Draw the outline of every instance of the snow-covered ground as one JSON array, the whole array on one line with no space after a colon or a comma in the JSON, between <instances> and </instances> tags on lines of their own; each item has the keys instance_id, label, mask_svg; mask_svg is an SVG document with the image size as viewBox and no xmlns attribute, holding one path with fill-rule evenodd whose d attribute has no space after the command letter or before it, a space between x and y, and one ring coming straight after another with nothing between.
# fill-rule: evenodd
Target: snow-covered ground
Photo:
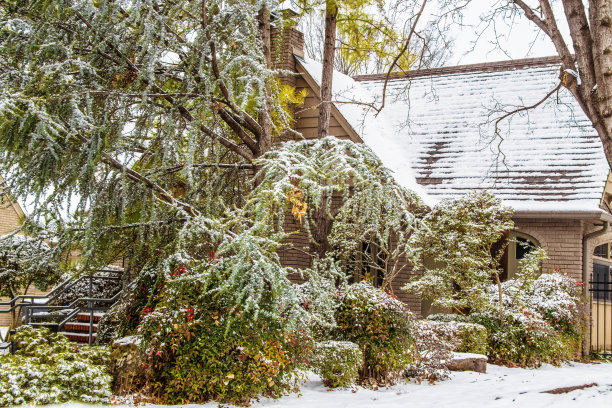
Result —
<instances>
[{"instance_id":1,"label":"snow-covered ground","mask_svg":"<svg viewBox=\"0 0 612 408\"><path fill-rule=\"evenodd\" d=\"M375 391L366 389L327 391L317 376L312 375L301 390L301 394L289 395L276 400L266 399L253 403L252 407L297 408L355 408L378 407L392 408L449 407L519 407L523 408L544 407L563 408L561 407L612 408L612 363L592 364L571 363L559 368L546 365L539 369L529 370L488 365L486 374L471 372L457 372L452 374L451 379L433 385L425 384L406 383ZM542 392L556 388L576 386L597 382L597 386L556 395ZM182 405L181 407L199 407L214 408L217 404L212 403L203 405ZM71 403L57 406L63 408L80 408L84 405Z\"/></svg>"}]
</instances>

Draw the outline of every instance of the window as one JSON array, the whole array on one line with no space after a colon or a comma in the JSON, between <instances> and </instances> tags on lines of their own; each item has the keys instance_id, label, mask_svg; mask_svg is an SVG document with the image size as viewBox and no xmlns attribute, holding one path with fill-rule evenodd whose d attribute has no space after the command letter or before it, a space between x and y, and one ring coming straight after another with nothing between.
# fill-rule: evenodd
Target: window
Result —
<instances>
[{"instance_id":1,"label":"window","mask_svg":"<svg viewBox=\"0 0 612 408\"><path fill-rule=\"evenodd\" d=\"M368 280L375 286L379 287L383 285L385 273L387 254L375 242L362 242L359 248L360 249L355 255L350 257L348 272L350 277L349 280L351 283L363 280Z\"/></svg>"},{"instance_id":2,"label":"window","mask_svg":"<svg viewBox=\"0 0 612 408\"><path fill-rule=\"evenodd\" d=\"M601 258L610 259L610 243L606 243L600 245L595 248L593 256Z\"/></svg>"},{"instance_id":3,"label":"window","mask_svg":"<svg viewBox=\"0 0 612 408\"><path fill-rule=\"evenodd\" d=\"M513 278L518 271L519 262L532 250L540 246L537 240L533 236L516 231L510 231L507 236L494 247L493 254L494 255L505 245L505 249L500 261L500 265L503 271L500 277L502 281Z\"/></svg>"},{"instance_id":4,"label":"window","mask_svg":"<svg viewBox=\"0 0 612 408\"><path fill-rule=\"evenodd\" d=\"M593 270L591 291L594 300L608 301L612 301L612 264L611 243L605 243L595 247L593 254Z\"/></svg>"}]
</instances>

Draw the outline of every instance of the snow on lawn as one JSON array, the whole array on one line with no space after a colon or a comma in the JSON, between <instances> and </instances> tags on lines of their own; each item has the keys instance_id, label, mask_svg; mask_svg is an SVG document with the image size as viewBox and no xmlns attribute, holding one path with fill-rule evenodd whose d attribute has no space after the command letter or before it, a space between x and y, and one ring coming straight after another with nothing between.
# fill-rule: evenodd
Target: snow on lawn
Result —
<instances>
[{"instance_id":1,"label":"snow on lawn","mask_svg":"<svg viewBox=\"0 0 612 408\"><path fill-rule=\"evenodd\" d=\"M446 407L519 407L523 408L544 407L586 407L591 408L612 407L612 363L586 364L572 363L559 368L548 365L532 370L501 367L488 364L486 375L473 372L453 372L451 379L433 385L423 384L407 383L375 391L358 387L355 393L350 390L341 390L327 391L317 376L312 375L301 390L301 395L294 394L277 399L264 399L253 403L252 407L297 408L354 408L377 407L393 408ZM597 382L597 386L556 395L541 392L557 388L583 385ZM93 406L82 404L70 403L54 406L60 408L80 408ZM181 405L181 407L217 407L216 402L202 405Z\"/></svg>"}]
</instances>

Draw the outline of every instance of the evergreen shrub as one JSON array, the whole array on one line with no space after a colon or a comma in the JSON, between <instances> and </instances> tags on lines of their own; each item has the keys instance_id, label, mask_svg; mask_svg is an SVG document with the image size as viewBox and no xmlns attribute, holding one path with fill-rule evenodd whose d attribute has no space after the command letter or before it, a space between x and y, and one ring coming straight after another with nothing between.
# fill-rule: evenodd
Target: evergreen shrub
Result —
<instances>
[{"instance_id":1,"label":"evergreen shrub","mask_svg":"<svg viewBox=\"0 0 612 408\"><path fill-rule=\"evenodd\" d=\"M146 351L153 372L152 384L154 393L169 403L216 401L238 404L248 404L251 399L261 394L268 396L278 396L296 385L296 370L305 366L309 345L309 337L303 332L290 332L283 326L283 322L259 318L241 319L240 312L236 315L229 309L211 299L209 306L187 307L177 310L162 307L150 313L143 321L140 331L146 343ZM232 317L239 317L230 327L224 324Z\"/></svg>"},{"instance_id":2,"label":"evergreen shrub","mask_svg":"<svg viewBox=\"0 0 612 408\"><path fill-rule=\"evenodd\" d=\"M542 274L535 279L510 280L502 284L503 308L503 317L499 315L494 303L498 293L496 287L492 286L489 291L492 305L489 309L472 314L473 320L487 328L489 332L488 342L490 359L501 363L528 366L538 366L543 363L558 364L562 361L575 357L580 351L583 329L584 302L580 294L580 285L576 280L558 271Z\"/></svg>"},{"instance_id":3,"label":"evergreen shrub","mask_svg":"<svg viewBox=\"0 0 612 408\"><path fill-rule=\"evenodd\" d=\"M77 345L61 334L52 333L46 328L35 329L29 326L19 327L12 339L15 343L16 351L14 355L0 355L0 406L31 404L35 405L63 403L71 400L92 403L109 403L111 395L111 378L106 369L109 359L109 351L107 347Z\"/></svg>"},{"instance_id":4,"label":"evergreen shrub","mask_svg":"<svg viewBox=\"0 0 612 408\"><path fill-rule=\"evenodd\" d=\"M325 385L332 388L341 387L350 387L355 383L359 376L359 371L363 365L364 361L362 352L358 345L354 343L346 341L325 341L317 344L314 350L310 363L314 372L320 375Z\"/></svg>"},{"instance_id":5,"label":"evergreen shrub","mask_svg":"<svg viewBox=\"0 0 612 408\"><path fill-rule=\"evenodd\" d=\"M459 321L466 320L465 316L457 315L436 314L427 317L427 319L435 323L434 330L442 331L451 335L456 342L456 346L452 350L458 352L481 354L487 355L488 330L483 325L467 321ZM462 317L465 319L457 319L453 316Z\"/></svg>"},{"instance_id":6,"label":"evergreen shrub","mask_svg":"<svg viewBox=\"0 0 612 408\"><path fill-rule=\"evenodd\" d=\"M388 384L393 383L403 376L406 369L413 361L414 345L412 331L415 319L413 315L404 304L392 295L380 289L376 288L365 280L355 284L349 285L340 295L340 304L336 313L336 320L337 328L332 331L332 338L339 340L350 341L358 345L364 355L364 364L359 373L361 383L380 384Z\"/></svg>"},{"instance_id":7,"label":"evergreen shrub","mask_svg":"<svg viewBox=\"0 0 612 408\"><path fill-rule=\"evenodd\" d=\"M414 379L419 382L425 380L432 383L438 380L448 378L450 372L447 367L447 363L452 357L452 352L458 343L456 332L452 326L448 324L424 319L416 322L413 332L416 347L414 360L407 370L407 376Z\"/></svg>"}]
</instances>

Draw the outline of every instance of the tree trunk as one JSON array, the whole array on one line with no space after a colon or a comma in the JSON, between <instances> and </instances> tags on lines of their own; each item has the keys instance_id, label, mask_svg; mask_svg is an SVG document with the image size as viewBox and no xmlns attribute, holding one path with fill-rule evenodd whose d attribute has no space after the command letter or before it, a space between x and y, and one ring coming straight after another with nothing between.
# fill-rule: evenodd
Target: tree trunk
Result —
<instances>
[{"instance_id":1,"label":"tree trunk","mask_svg":"<svg viewBox=\"0 0 612 408\"><path fill-rule=\"evenodd\" d=\"M596 105L598 117L590 119L594 122L594 127L598 132L601 139L608 162L612 165L612 0L603 0L597 1L593 0L589 2L590 27L593 33L593 61L597 87L597 91L590 93L595 107Z\"/></svg>"},{"instance_id":2,"label":"tree trunk","mask_svg":"<svg viewBox=\"0 0 612 408\"><path fill-rule=\"evenodd\" d=\"M332 83L333 79L333 72L335 56L336 31L338 9L334 0L326 0L325 35L323 55L323 60L322 77L320 91L320 99L321 103L319 111L318 126L317 134L319 138L329 136L329 129L331 114Z\"/></svg>"},{"instance_id":3,"label":"tree trunk","mask_svg":"<svg viewBox=\"0 0 612 408\"><path fill-rule=\"evenodd\" d=\"M329 229L331 221L327 213L328 200L332 199L324 192L321 201L320 206L313 211L313 222L314 224L311 229L312 237L314 242L312 245L312 252L318 255L319 259L323 259L329 248L328 236L329 234Z\"/></svg>"}]
</instances>

